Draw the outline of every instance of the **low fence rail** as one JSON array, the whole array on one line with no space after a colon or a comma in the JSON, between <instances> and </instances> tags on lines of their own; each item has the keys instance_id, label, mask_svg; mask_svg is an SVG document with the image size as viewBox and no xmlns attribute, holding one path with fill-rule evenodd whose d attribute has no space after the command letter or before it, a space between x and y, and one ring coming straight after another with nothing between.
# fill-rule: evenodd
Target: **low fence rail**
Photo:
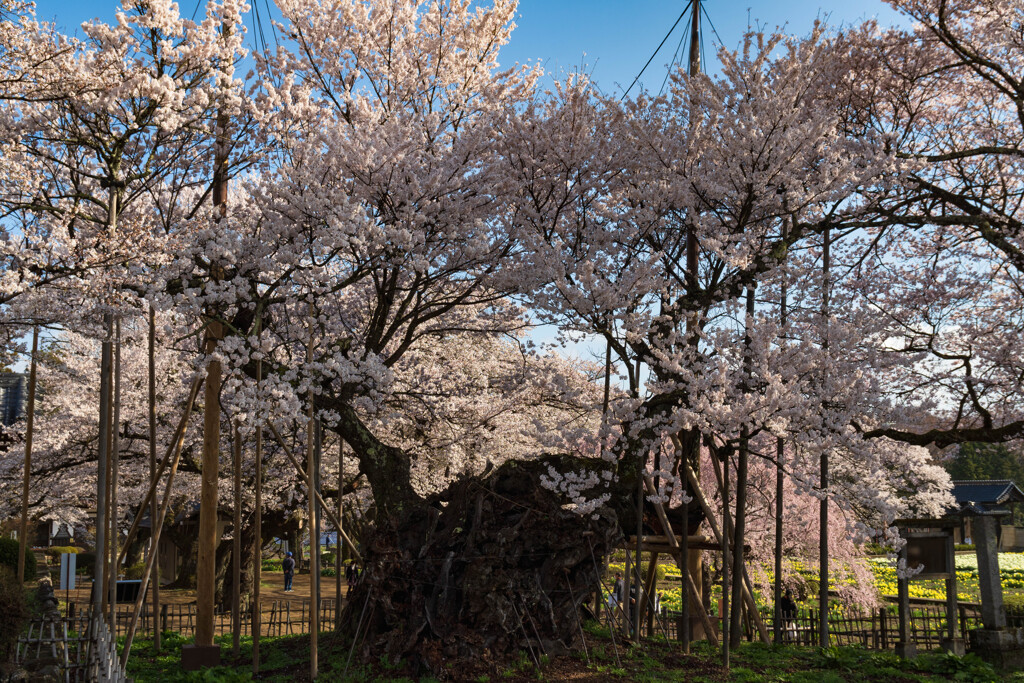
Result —
<instances>
[{"instance_id":1,"label":"low fence rail","mask_svg":"<svg viewBox=\"0 0 1024 683\"><path fill-rule=\"evenodd\" d=\"M834 646L858 645L869 649L884 650L894 649L900 637L897 606L889 605L871 610L853 607L829 613L829 645ZM922 650L937 650L948 633L945 607L937 604L916 604L911 607L910 639ZM782 627L783 642L814 647L819 644L820 613L813 609L800 609L793 618L784 621ZM645 619L641 629L642 634L648 636L664 635L673 641L680 638L681 611L662 609L656 620ZM958 605L959 631L964 638L968 630L981 626L980 610L975 604ZM623 620L621 610L602 609L601 616L603 623L623 629ZM762 610L761 615L770 635L773 631L774 616L771 610ZM744 631L748 641L756 637L749 622L744 624ZM1017 620L1024 627L1024 613L1007 617L1013 626ZM712 621L717 625L717 617L712 616Z\"/></svg>"},{"instance_id":2,"label":"low fence rail","mask_svg":"<svg viewBox=\"0 0 1024 683\"><path fill-rule=\"evenodd\" d=\"M260 600L260 636L296 635L308 633L309 627L311 601L307 599L275 600ZM154 626L158 624L161 631L176 632L184 636L194 635L196 620L196 603L166 603L160 606L159 616L155 620L151 603L144 604L140 615L137 633L141 638L153 633ZM328 631L334 629L338 606L336 598L320 598L320 618L321 630ZM115 630L118 636L126 635L131 622L133 604L126 603L117 605ZM215 635L232 633L231 611L215 611ZM252 606L250 602L243 602L241 610L241 635L252 636ZM77 621L82 610L88 610L88 604L78 605L73 602L68 605L69 621Z\"/></svg>"}]
</instances>

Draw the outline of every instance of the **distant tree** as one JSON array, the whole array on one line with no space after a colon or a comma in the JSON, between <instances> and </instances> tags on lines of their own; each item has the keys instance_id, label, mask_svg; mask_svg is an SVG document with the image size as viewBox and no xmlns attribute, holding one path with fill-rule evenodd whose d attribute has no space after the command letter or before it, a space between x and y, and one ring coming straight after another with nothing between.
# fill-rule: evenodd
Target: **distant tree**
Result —
<instances>
[{"instance_id":1,"label":"distant tree","mask_svg":"<svg viewBox=\"0 0 1024 683\"><path fill-rule=\"evenodd\" d=\"M963 444L956 455L945 461L944 465L953 480L988 479L1010 479L1024 486L1024 458L1020 452L1013 450L1005 444L972 443Z\"/></svg>"}]
</instances>

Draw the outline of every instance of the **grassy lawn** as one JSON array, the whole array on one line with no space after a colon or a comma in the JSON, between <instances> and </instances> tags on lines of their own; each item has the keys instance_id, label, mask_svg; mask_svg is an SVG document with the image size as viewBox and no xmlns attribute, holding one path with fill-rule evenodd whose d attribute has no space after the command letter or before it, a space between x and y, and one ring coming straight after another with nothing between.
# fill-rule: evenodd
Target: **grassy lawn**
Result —
<instances>
[{"instance_id":1,"label":"grassy lawn","mask_svg":"<svg viewBox=\"0 0 1024 683\"><path fill-rule=\"evenodd\" d=\"M539 657L540 668L525 652L517 661L500 664L482 664L478 670L453 672L446 678L477 683L569 680L593 683L604 681L664 682L685 680L699 683L771 681L791 681L799 683L909 682L934 683L955 680L982 683L1009 681L1024 683L1024 673L997 672L975 656L959 658L943 654L924 654L913 662L904 662L891 654L871 652L852 647L821 649L800 647L745 644L734 654L729 672L720 666L720 652L703 643L697 643L691 656L681 654L678 644L655 640L640 646L624 645L620 639L613 641L607 629L590 623L587 628L587 652L549 658ZM240 659L231 663L230 637L218 637L225 666L203 672L183 673L179 666L181 645L188 641L173 634L165 635L165 652L157 657L150 641L139 641L134 648L127 674L141 683L149 681L225 683L251 680L251 640L243 638ZM321 636L319 681L430 681L434 678L409 678L401 665L378 660L371 665L352 666L343 678L348 651L347 645L327 632ZM291 636L261 639L263 681L308 681L308 636Z\"/></svg>"}]
</instances>

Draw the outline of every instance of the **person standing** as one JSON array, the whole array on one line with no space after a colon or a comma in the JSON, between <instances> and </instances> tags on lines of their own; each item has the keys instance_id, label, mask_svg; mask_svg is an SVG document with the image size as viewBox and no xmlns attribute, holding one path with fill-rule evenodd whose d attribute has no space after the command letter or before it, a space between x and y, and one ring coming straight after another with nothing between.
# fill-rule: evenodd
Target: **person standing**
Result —
<instances>
[{"instance_id":1,"label":"person standing","mask_svg":"<svg viewBox=\"0 0 1024 683\"><path fill-rule=\"evenodd\" d=\"M285 592L292 592L293 588L292 587L294 575L295 563L292 552L288 551L282 563L282 567L284 574L284 588Z\"/></svg>"}]
</instances>

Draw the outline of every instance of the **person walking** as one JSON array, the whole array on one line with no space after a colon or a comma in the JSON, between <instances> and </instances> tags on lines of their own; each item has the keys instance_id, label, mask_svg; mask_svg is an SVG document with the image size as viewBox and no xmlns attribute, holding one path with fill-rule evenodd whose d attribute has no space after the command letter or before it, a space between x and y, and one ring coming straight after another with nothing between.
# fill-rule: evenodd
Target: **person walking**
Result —
<instances>
[{"instance_id":1,"label":"person walking","mask_svg":"<svg viewBox=\"0 0 1024 683\"><path fill-rule=\"evenodd\" d=\"M285 592L292 592L293 590L292 586L293 582L295 567L295 561L292 552L288 551L282 563L282 567L284 574L284 588Z\"/></svg>"}]
</instances>

